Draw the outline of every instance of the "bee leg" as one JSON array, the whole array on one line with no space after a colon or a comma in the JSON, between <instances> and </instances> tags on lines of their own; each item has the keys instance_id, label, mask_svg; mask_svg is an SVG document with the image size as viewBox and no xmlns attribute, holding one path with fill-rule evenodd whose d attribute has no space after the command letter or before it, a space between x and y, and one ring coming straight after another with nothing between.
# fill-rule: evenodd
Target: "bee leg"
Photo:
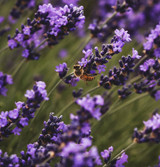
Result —
<instances>
[{"instance_id":1,"label":"bee leg","mask_svg":"<svg viewBox=\"0 0 160 167\"><path fill-rule=\"evenodd\" d=\"M85 84L88 85L88 82L86 81L85 80Z\"/></svg>"}]
</instances>

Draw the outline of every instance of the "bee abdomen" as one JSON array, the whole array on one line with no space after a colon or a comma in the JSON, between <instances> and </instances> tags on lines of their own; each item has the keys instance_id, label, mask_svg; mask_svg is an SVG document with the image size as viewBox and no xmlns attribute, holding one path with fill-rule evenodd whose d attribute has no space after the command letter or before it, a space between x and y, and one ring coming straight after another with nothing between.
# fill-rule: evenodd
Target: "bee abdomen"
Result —
<instances>
[{"instance_id":1,"label":"bee abdomen","mask_svg":"<svg viewBox=\"0 0 160 167\"><path fill-rule=\"evenodd\" d=\"M79 78L85 81L91 81L95 79L95 77L93 76L83 75Z\"/></svg>"}]
</instances>

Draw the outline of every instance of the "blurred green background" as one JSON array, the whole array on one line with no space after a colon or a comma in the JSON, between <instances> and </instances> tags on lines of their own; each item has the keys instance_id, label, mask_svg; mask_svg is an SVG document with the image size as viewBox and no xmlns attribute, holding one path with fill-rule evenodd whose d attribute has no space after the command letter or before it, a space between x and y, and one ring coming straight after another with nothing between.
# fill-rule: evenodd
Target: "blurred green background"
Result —
<instances>
[{"instance_id":1,"label":"blurred green background","mask_svg":"<svg viewBox=\"0 0 160 167\"><path fill-rule=\"evenodd\" d=\"M51 48L47 48L41 51L41 58L37 61L26 61L25 63L14 77L14 84L9 86L8 87L7 97L0 96L0 110L5 111L12 110L15 106L15 101L24 101L25 99L24 95L27 89L31 89L36 79L44 80L47 85L47 91L49 92L60 79L55 71L55 66L63 62L67 62L71 73L73 70L73 65L83 56L81 52L87 37L79 38L76 33L72 33L59 43L59 44ZM131 139L134 127L143 128L142 120L147 120L151 115L154 110L160 107L160 104L150 97L146 96L122 108L111 115L108 112L103 119L98 122L94 120L93 123L96 124L92 130L92 133L94 145L98 146L99 151L106 149L112 145L114 148L113 156L115 155L125 148L133 141ZM92 82L88 82L88 84L82 81L79 82L77 87L71 87L67 85L62 89L62 87L58 87L51 95L49 101L44 104L40 111L38 109L36 117L29 126L24 128L20 136L15 136L13 135L0 143L0 147L3 151L7 151L10 155L15 153L19 155L21 150L26 150L27 144L36 141L40 133L43 126L43 121L48 119L50 112L54 112L56 116L68 103L74 100L72 96L72 91L81 88L83 88L85 92L98 85L99 76ZM158 163L158 156L160 153L160 146L157 144L137 144L125 152L129 155L128 163L124 166L133 167L140 167L153 166ZM13 51L7 50L0 54L0 70L11 75L23 59L21 56L21 49L17 49ZM21 24L26 22L26 18L29 17L33 18L35 9L34 11L25 11L17 23L11 26L11 30L0 38L0 49L4 48L7 44L7 35L9 34L13 35L16 28L20 28ZM136 49L141 47L134 41L124 47L122 53L114 56L112 60L107 65L107 71L111 68L116 65L118 66L118 61L121 56L131 54L132 46ZM84 5L86 20L86 30L90 20L90 18L96 6L93 0L89 0L87 1L81 0L81 4ZM16 0L8 1L10 0L6 0L0 7L0 16L4 16L7 17ZM69 123L69 113L76 113L76 111L79 107L74 104L63 113L63 119L65 123ZM132 93L132 95L118 103L113 109L125 103L136 96L140 96ZM58 52L62 49L68 49L68 55L65 59L61 59ZM100 88L93 92L92 95L106 92L104 88ZM118 95L114 94L110 100L112 104L118 99ZM101 50L101 43L96 44ZM111 39L106 39L106 43L108 41ZM143 50L139 49L139 53Z\"/></svg>"}]
</instances>

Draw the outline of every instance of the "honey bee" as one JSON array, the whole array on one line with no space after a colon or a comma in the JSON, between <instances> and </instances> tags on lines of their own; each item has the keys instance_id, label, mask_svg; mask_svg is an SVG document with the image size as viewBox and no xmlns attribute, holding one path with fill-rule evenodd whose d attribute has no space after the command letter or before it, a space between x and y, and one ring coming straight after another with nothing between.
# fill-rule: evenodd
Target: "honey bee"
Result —
<instances>
[{"instance_id":1,"label":"honey bee","mask_svg":"<svg viewBox=\"0 0 160 167\"><path fill-rule=\"evenodd\" d=\"M75 65L74 65L73 69L74 67L74 75L79 78L85 81L91 81L95 79L95 75L98 75L96 74L90 74L86 71L88 71L88 68L86 67L81 66L79 64Z\"/></svg>"}]
</instances>

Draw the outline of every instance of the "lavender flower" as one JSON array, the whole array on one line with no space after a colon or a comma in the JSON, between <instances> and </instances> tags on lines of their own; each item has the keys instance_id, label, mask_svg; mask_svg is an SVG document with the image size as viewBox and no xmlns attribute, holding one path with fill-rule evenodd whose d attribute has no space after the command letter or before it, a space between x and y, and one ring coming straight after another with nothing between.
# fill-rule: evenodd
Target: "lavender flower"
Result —
<instances>
[{"instance_id":1,"label":"lavender flower","mask_svg":"<svg viewBox=\"0 0 160 167\"><path fill-rule=\"evenodd\" d=\"M78 105L79 105L83 108L90 113L91 116L99 120L101 115L100 108L97 108L97 105L102 105L100 106L104 105L104 101L102 97L100 96L96 96L92 98L88 95L87 96L82 98L83 99L79 99L76 101Z\"/></svg>"},{"instance_id":2,"label":"lavender flower","mask_svg":"<svg viewBox=\"0 0 160 167\"><path fill-rule=\"evenodd\" d=\"M6 96L7 94L6 93L7 91L6 86L12 84L13 84L12 77L10 75L4 74L2 73L4 72L0 72L0 95Z\"/></svg>"},{"instance_id":3,"label":"lavender flower","mask_svg":"<svg viewBox=\"0 0 160 167\"><path fill-rule=\"evenodd\" d=\"M17 3L16 1L15 5L12 9L10 13L9 20L11 23L15 23L17 20L18 19L19 19L25 8L31 9L35 7L36 3L35 5L36 1L34 0L27 0L29 1L23 0L17 0Z\"/></svg>"},{"instance_id":4,"label":"lavender flower","mask_svg":"<svg viewBox=\"0 0 160 167\"><path fill-rule=\"evenodd\" d=\"M136 59L132 58L130 55L127 57L122 56L122 60L119 60L119 63L120 67L118 68L115 67L109 71L108 76L101 75L100 82L99 81L100 86L102 86L106 89L110 89L112 85L125 85L127 79L131 72L133 72L133 68L135 64L134 61Z\"/></svg>"},{"instance_id":5,"label":"lavender flower","mask_svg":"<svg viewBox=\"0 0 160 167\"><path fill-rule=\"evenodd\" d=\"M0 24L4 21L4 17L2 16L0 16Z\"/></svg>"},{"instance_id":6,"label":"lavender flower","mask_svg":"<svg viewBox=\"0 0 160 167\"><path fill-rule=\"evenodd\" d=\"M17 102L16 105L17 108L14 109L9 111L3 112L1 112L0 117L0 130L1 134L0 137L1 141L4 137L7 137L12 134L14 133L16 135L20 135L20 132L22 128L28 125L30 119L32 119L37 108L39 108L41 103L44 101L48 100L47 93L45 89L46 86L44 82L40 81L39 81L33 86L33 90L27 90L25 96L27 99L27 101L25 102ZM17 125L16 126L13 130L13 125Z\"/></svg>"},{"instance_id":7,"label":"lavender flower","mask_svg":"<svg viewBox=\"0 0 160 167\"><path fill-rule=\"evenodd\" d=\"M138 143L150 142L154 142L159 143L160 141L160 137L158 136L160 136L159 132L160 124L160 115L158 113L154 113L152 117L147 121L145 121L143 122L145 127L146 128L142 131L138 132L137 128L134 129L133 139Z\"/></svg>"},{"instance_id":8,"label":"lavender flower","mask_svg":"<svg viewBox=\"0 0 160 167\"><path fill-rule=\"evenodd\" d=\"M56 70L55 71L59 73L59 77L62 78L66 76L68 70L67 65L66 63L62 63L64 64L60 64L59 66L56 66Z\"/></svg>"},{"instance_id":9,"label":"lavender flower","mask_svg":"<svg viewBox=\"0 0 160 167\"><path fill-rule=\"evenodd\" d=\"M16 31L15 35L11 38L9 35L8 40L8 45L10 49L13 49L18 47L22 47L24 50L22 56L28 59L36 60L39 59L40 54L36 52L43 48L47 45L51 46L57 44L59 40L63 39L65 35L69 35L69 32L73 31L78 27L82 27L84 22L85 18L83 15L83 8L82 6L78 7L75 6L71 4L72 5L65 5L64 7L54 8L50 3L48 4L39 5L39 8L33 20L28 19L27 24L28 25L22 25L21 27L21 31L17 30Z\"/></svg>"},{"instance_id":10,"label":"lavender flower","mask_svg":"<svg viewBox=\"0 0 160 167\"><path fill-rule=\"evenodd\" d=\"M112 146L107 149L109 150L103 150L105 151L101 152L101 155L105 162L107 164L111 157L111 153L113 152L113 147Z\"/></svg>"},{"instance_id":11,"label":"lavender flower","mask_svg":"<svg viewBox=\"0 0 160 167\"><path fill-rule=\"evenodd\" d=\"M95 47L95 53L92 52L92 49L83 50L84 57L80 60L82 61L78 61L78 65L79 64L81 69L78 70L84 71L82 73L82 77L81 75L79 76L75 74L75 75L70 75L65 81L65 83L70 84L72 79L77 77L85 81L89 81L84 77L83 79L83 74L87 75L88 76L92 76L94 80L94 77L97 73L97 69L99 73L104 72L106 67L105 64L108 63L109 59L111 59L113 55L117 54L121 52L124 45L126 43L130 41L131 41L130 36L124 29L120 29L122 30L116 30L115 33L116 35L112 38L111 43L112 44L104 44L103 43L101 52L99 52L98 47ZM133 58L128 58L128 66L129 64L130 68L129 70L127 66L127 61L126 64L126 70L131 71L132 71L131 68L135 65L132 63L135 58L138 59L140 58L137 51L135 50L133 50ZM75 73L77 69L75 67Z\"/></svg>"},{"instance_id":12,"label":"lavender flower","mask_svg":"<svg viewBox=\"0 0 160 167\"><path fill-rule=\"evenodd\" d=\"M146 38L147 40L148 41L144 43L144 48L147 52L147 54L150 54L151 50L153 52L153 56L156 56L154 57L159 58L159 48L160 50L159 41L160 28L160 24L158 24L155 29L151 30L151 32L147 38Z\"/></svg>"},{"instance_id":13,"label":"lavender flower","mask_svg":"<svg viewBox=\"0 0 160 167\"><path fill-rule=\"evenodd\" d=\"M127 156L124 152L121 156L121 158L120 156L116 162L115 167L124 167L123 163L124 165L124 163L128 162L128 154Z\"/></svg>"}]
</instances>

